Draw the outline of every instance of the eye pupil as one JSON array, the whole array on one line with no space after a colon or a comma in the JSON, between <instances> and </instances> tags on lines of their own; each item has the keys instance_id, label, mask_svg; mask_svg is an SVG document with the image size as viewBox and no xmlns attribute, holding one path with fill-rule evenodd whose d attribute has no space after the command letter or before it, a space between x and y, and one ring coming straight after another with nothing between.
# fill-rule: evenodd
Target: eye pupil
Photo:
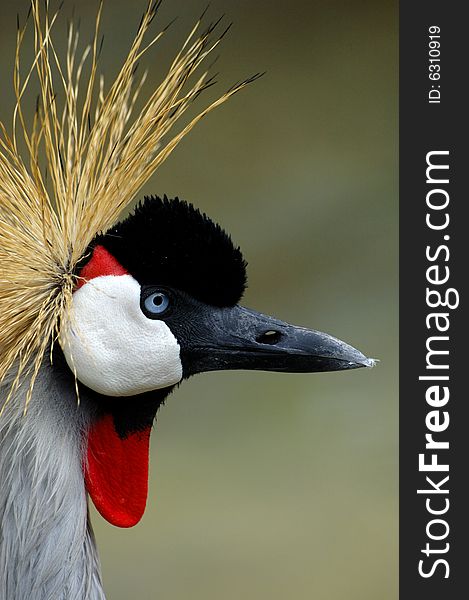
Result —
<instances>
[{"instance_id":1,"label":"eye pupil","mask_svg":"<svg viewBox=\"0 0 469 600\"><path fill-rule=\"evenodd\" d=\"M162 292L156 292L149 294L143 301L143 307L145 314L151 318L154 315L162 315L166 311L169 306L170 302L170 298L166 293Z\"/></svg>"}]
</instances>

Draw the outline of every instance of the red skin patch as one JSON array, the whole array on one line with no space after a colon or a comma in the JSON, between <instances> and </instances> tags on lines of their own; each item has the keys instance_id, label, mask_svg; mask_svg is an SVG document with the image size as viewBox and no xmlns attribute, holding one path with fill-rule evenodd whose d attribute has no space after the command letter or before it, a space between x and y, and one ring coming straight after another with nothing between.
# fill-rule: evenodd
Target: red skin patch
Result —
<instances>
[{"instance_id":1,"label":"red skin patch","mask_svg":"<svg viewBox=\"0 0 469 600\"><path fill-rule=\"evenodd\" d=\"M120 438L115 429L113 417L109 413L92 425L89 430L86 462L84 466L85 486L97 510L110 523L119 527L131 527L137 524L143 516L147 499L148 485L149 441L151 427L130 434L124 438ZM98 245L94 249L90 260L81 271L76 289L80 288L93 278L110 275L117 276L128 274L127 270L102 246Z\"/></svg>"},{"instance_id":2,"label":"red skin patch","mask_svg":"<svg viewBox=\"0 0 469 600\"><path fill-rule=\"evenodd\" d=\"M116 276L130 274L103 246L99 245L94 248L91 259L89 261L80 271L80 278L77 284L76 289L80 288L91 279L101 276L112 275Z\"/></svg>"}]
</instances>

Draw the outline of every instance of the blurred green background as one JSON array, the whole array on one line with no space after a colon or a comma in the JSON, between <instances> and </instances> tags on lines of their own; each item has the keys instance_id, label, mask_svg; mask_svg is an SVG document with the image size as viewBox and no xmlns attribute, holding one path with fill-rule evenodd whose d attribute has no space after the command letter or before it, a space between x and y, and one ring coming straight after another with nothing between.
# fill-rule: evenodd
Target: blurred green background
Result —
<instances>
[{"instance_id":1,"label":"blurred green background","mask_svg":"<svg viewBox=\"0 0 469 600\"><path fill-rule=\"evenodd\" d=\"M397 1L324 0L283 3L213 0L206 20L222 15L235 24L220 49L218 92L260 70L268 74L203 121L169 159L142 192L184 197L203 209L229 231L249 262L249 282L245 304L283 319L334 334L382 361L376 369L334 374L301 375L237 372L200 375L182 386L161 410L152 443L149 503L143 521L131 531L113 528L92 512L109 599L220 600L249 599L386 600L397 596ZM139 22L145 1L106 0L103 29L105 35L102 66L108 81L115 74ZM144 62L150 69L148 90L161 74L203 8L204 1L165 0L156 28L179 16L165 38ZM1 1L0 12L2 26L0 66L2 81L0 116L6 121L13 104L11 80L17 11L25 18L27 2ZM83 39L90 37L97 1L76 2L75 13L81 15ZM59 39L65 30L64 18L56 28ZM64 15L72 13L72 3L64 4Z\"/></svg>"}]
</instances>

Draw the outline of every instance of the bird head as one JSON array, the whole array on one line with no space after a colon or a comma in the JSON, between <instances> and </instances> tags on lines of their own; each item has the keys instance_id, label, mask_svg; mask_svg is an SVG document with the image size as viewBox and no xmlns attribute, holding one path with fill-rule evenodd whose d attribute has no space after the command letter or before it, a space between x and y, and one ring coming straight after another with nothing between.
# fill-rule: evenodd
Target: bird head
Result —
<instances>
[{"instance_id":1,"label":"bird head","mask_svg":"<svg viewBox=\"0 0 469 600\"><path fill-rule=\"evenodd\" d=\"M239 249L221 228L187 202L150 197L139 204L132 215L102 235L97 236L80 264L70 317L62 333L61 346L70 370L99 407L98 415L90 429L85 470L87 488L101 514L110 522L123 527L137 523L144 511L147 491L148 447L149 432L158 406L175 385L195 374L214 370L241 369L292 372L312 372L346 370L372 365L372 361L351 346L324 333L294 326L239 305L246 286L246 264Z\"/></svg>"}]
</instances>

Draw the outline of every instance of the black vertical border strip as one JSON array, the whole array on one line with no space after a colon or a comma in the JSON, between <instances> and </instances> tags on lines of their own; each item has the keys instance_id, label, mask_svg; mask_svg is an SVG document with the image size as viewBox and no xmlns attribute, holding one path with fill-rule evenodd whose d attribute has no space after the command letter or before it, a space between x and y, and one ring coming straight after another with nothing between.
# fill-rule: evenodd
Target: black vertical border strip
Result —
<instances>
[{"instance_id":1,"label":"black vertical border strip","mask_svg":"<svg viewBox=\"0 0 469 600\"><path fill-rule=\"evenodd\" d=\"M464 2L419 1L400 2L400 587L400 600L451 600L465 597L469 588L469 398L465 374L469 372L469 317L466 306L469 253L469 198L465 184L469 172L467 79L469 70L469 23L463 15L467 8ZM449 494L437 496L442 507L444 497L449 498L450 508L442 517L450 527L448 537L438 542L427 538L426 527L434 517L427 512L425 504L426 496L417 494L417 489L427 488L425 474L418 471L418 454L425 452L426 416L432 408L424 400L428 382L419 381L418 377L425 374L427 337L434 334L426 328L425 318L432 310L426 306L426 270L430 265L425 256L426 247L436 248L445 243L450 251L449 262L439 261L440 267L449 266L450 279L445 287L457 288L460 296L459 308L452 310L441 308L436 310L449 313L451 325L448 334L450 355L441 362L449 361L450 399L444 410L449 410L450 427L440 434L434 434L435 439L449 440L450 448L439 452L439 463L449 463ZM426 181L426 153L433 150L449 150L449 185L443 187L450 193L450 225L446 232L431 231L426 225L426 195L430 188ZM429 28L432 24L441 28L441 79L437 82L429 80ZM440 565L431 577L423 578L418 573L419 560L424 559L427 572L438 558L447 559L449 566L449 577L445 578L445 569ZM428 93L434 84L440 85L441 104L428 104ZM449 542L449 552L426 557L421 551L428 541L433 549L442 549ZM440 481L446 474L434 473L434 481ZM433 533L443 532L443 528L434 527ZM445 234L450 236L449 240L442 239Z\"/></svg>"}]
</instances>

